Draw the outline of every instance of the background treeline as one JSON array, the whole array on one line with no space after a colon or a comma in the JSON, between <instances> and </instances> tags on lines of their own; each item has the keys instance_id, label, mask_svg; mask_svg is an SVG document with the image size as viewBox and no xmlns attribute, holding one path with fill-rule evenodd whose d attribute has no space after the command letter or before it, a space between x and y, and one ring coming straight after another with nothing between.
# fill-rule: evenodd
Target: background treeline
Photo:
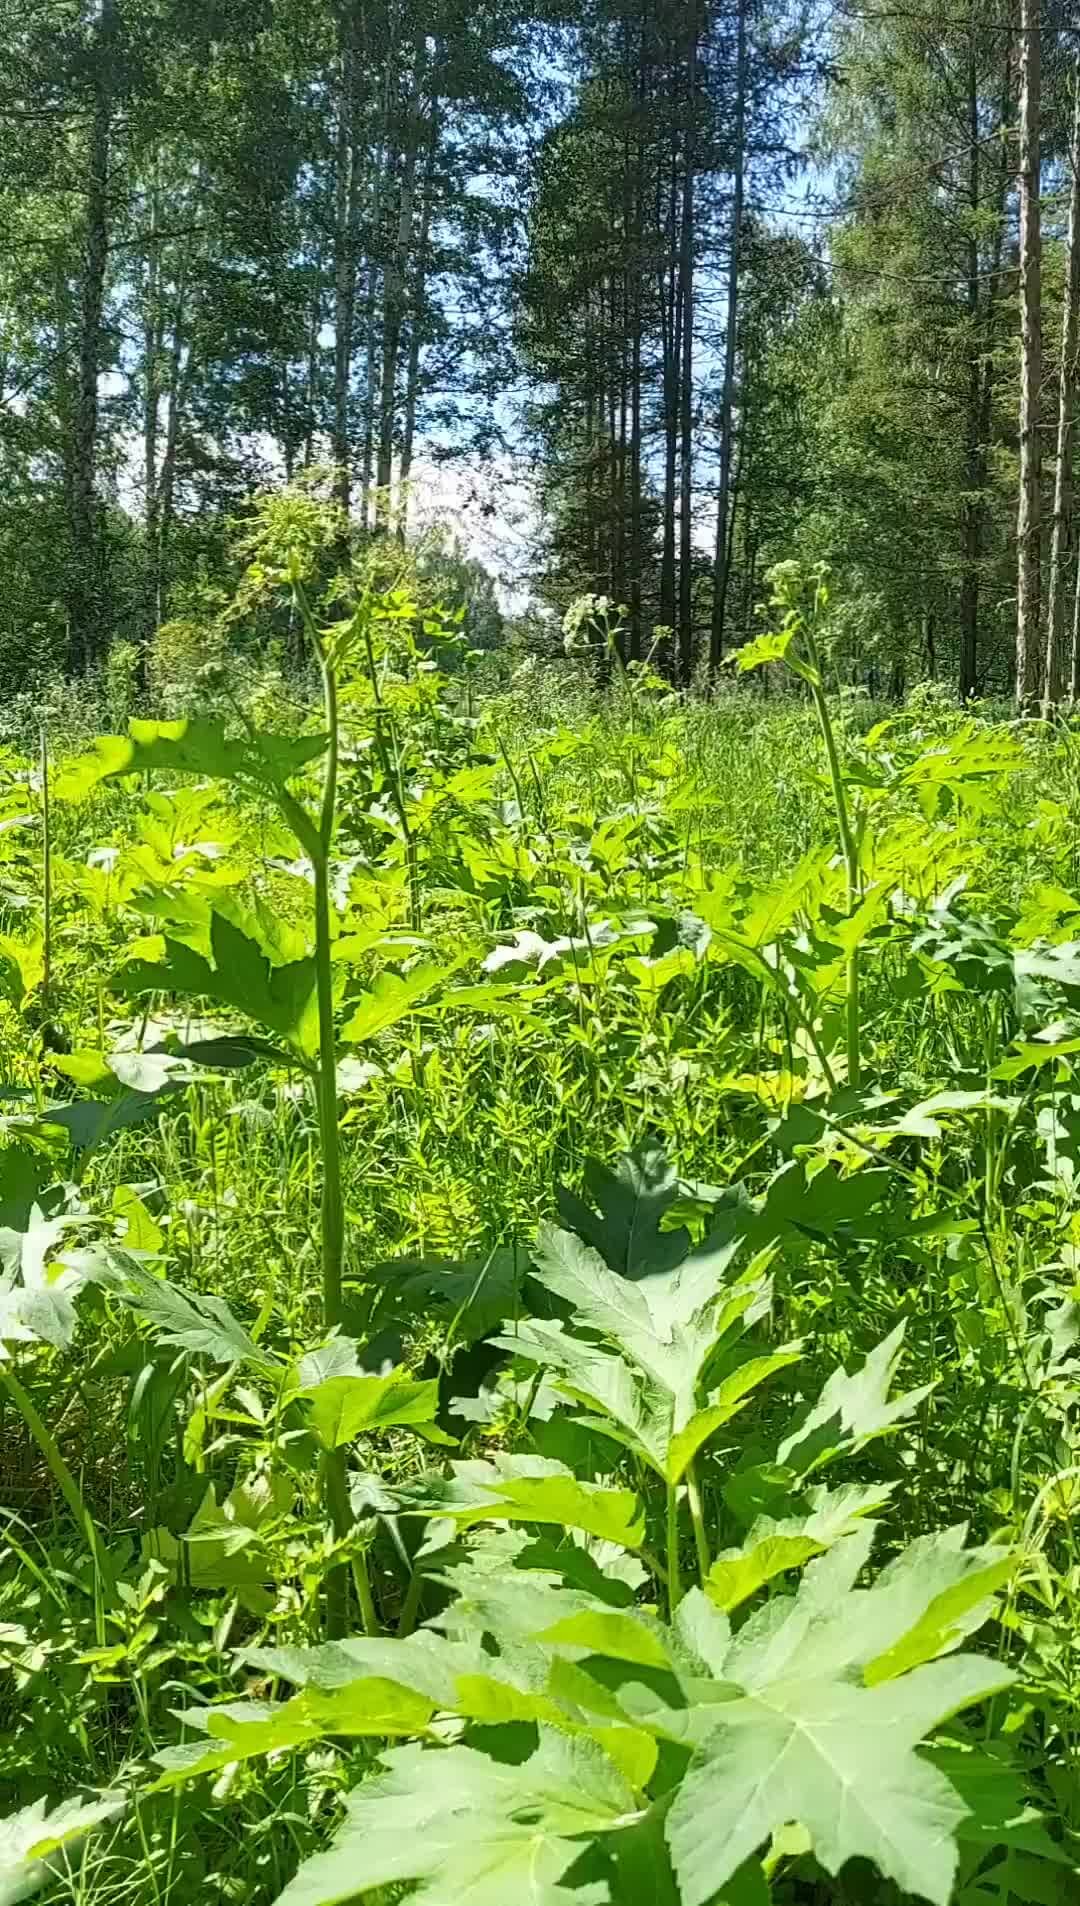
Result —
<instances>
[{"instance_id":1,"label":"background treeline","mask_svg":"<svg viewBox=\"0 0 1080 1906\"><path fill-rule=\"evenodd\" d=\"M407 535L409 476L445 464L498 537L514 485L535 482L529 603L508 599L522 632L551 641L558 615L584 590L626 603L628 650L647 653L659 625L671 675L701 680L750 629L768 564L789 555L830 562L840 579L842 660L850 677L883 694L933 675L969 693L1068 694L1078 678L1072 478L1079 263L1075 233L1077 19L1065 0L904 0L550 0L542 12L491 0L0 0L0 672L11 687L87 670L121 648L141 678L161 627L196 629L217 613L237 519L259 487L327 467L356 542ZM427 565L471 608L474 639L494 644L508 633L489 578L446 539Z\"/></svg>"}]
</instances>

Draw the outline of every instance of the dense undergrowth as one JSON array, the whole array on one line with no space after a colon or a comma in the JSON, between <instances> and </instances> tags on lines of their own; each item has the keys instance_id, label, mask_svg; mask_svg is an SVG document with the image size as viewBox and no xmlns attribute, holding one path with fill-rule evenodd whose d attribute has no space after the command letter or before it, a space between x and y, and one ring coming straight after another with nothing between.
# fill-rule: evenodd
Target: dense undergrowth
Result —
<instances>
[{"instance_id":1,"label":"dense undergrowth","mask_svg":"<svg viewBox=\"0 0 1080 1906\"><path fill-rule=\"evenodd\" d=\"M201 684L202 712L73 750L51 734L35 759L8 751L0 785L3 1130L0 1182L0 1900L320 1902L411 1897L431 1906L956 1902L1073 1901L1080 1883L1076 1389L1080 1332L1080 782L1074 733L962 716L931 692L877 724L822 693L829 609L818 577L778 576L773 632L742 659L794 669L809 701L685 703L647 668L615 671L604 693L566 698L541 668L481 694L452 621L368 590L335 622L313 612L300 566L256 578L291 595L322 668L322 706L251 708L217 677Z\"/></svg>"}]
</instances>

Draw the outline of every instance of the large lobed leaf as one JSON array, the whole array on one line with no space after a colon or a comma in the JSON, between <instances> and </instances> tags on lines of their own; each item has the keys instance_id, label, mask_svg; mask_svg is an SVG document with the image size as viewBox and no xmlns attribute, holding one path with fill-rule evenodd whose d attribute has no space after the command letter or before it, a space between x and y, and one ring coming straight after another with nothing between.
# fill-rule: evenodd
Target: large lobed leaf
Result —
<instances>
[{"instance_id":1,"label":"large lobed leaf","mask_svg":"<svg viewBox=\"0 0 1080 1906\"><path fill-rule=\"evenodd\" d=\"M775 1832L797 1822L819 1862L834 1875L851 1859L866 1858L904 1891L946 1906L956 1869L958 1837L975 1814L978 1842L1041 1856L1045 1837L1038 1816L1016 1804L1015 1783L974 1747L927 1756L919 1746L942 1722L1009 1685L1014 1676L996 1661L951 1651L983 1621L1012 1558L999 1549L966 1549L962 1528L914 1542L866 1588L857 1587L875 1532L847 1503L856 1528L805 1571L797 1593L765 1602L739 1629L695 1587L685 1596L670 1627L644 1606L615 1607L529 1563L518 1542L499 1535L493 1548L444 1572L456 1596L437 1623L443 1633L249 1651L247 1663L299 1687L283 1704L237 1703L184 1716L204 1738L160 1756L166 1785L253 1755L304 1748L322 1737L428 1732L440 1713L480 1726L525 1721L540 1728L538 1752L511 1767L467 1747L411 1747L386 1755L388 1773L354 1792L336 1844L304 1867L282 1897L291 1906L318 1906L392 1884L416 1882L420 1901L504 1904L509 1897L557 1899L589 1846L600 1855L621 1906L646 1898L628 1882L616 1835L649 1840L662 1817L681 1905L764 1900L758 1857ZM658 1767L663 1803L658 1813L648 1789ZM673 1900L660 1858L656 1898Z\"/></svg>"},{"instance_id":2,"label":"large lobed leaf","mask_svg":"<svg viewBox=\"0 0 1080 1906\"><path fill-rule=\"evenodd\" d=\"M207 998L231 1007L281 1037L304 1060L311 1063L318 1051L318 1011L314 958L307 956L282 964L273 964L258 942L217 909L211 915L210 934L213 962L182 940L166 936L162 960L130 960L113 978L114 989L134 997L150 993L170 993L186 998Z\"/></svg>"},{"instance_id":3,"label":"large lobed leaf","mask_svg":"<svg viewBox=\"0 0 1080 1906\"><path fill-rule=\"evenodd\" d=\"M132 720L128 736L100 736L91 753L73 762L54 780L54 798L76 801L86 797L102 780L134 772L191 773L216 779L248 781L266 789L279 789L326 751L327 737L323 734L290 737L271 732L229 736L221 722L203 718L188 718L170 721Z\"/></svg>"},{"instance_id":4,"label":"large lobed leaf","mask_svg":"<svg viewBox=\"0 0 1080 1906\"><path fill-rule=\"evenodd\" d=\"M635 1278L612 1269L600 1254L568 1230L543 1226L533 1255L537 1279L573 1311L569 1325L532 1318L496 1340L500 1346L552 1372L557 1389L589 1410L588 1425L624 1444L670 1483L678 1483L701 1446L742 1408L762 1381L799 1358L799 1347L793 1343L761 1357L739 1355L737 1342L767 1301L761 1276L730 1277L737 1242L727 1241L688 1254L684 1233L676 1259L648 1274L640 1257Z\"/></svg>"},{"instance_id":5,"label":"large lobed leaf","mask_svg":"<svg viewBox=\"0 0 1080 1906\"><path fill-rule=\"evenodd\" d=\"M276 1906L329 1906L399 1882L421 1881L411 1899L421 1906L589 1906L609 1898L606 1885L570 1889L560 1884L582 1852L581 1837L614 1832L635 1806L633 1792L601 1750L588 1741L569 1739L553 1729L541 1729L538 1750L520 1765L505 1765L462 1745L432 1753L410 1746L383 1756L387 1771L350 1794L346 1819L329 1850L306 1862L280 1896Z\"/></svg>"},{"instance_id":6,"label":"large lobed leaf","mask_svg":"<svg viewBox=\"0 0 1080 1906\"><path fill-rule=\"evenodd\" d=\"M549 1524L581 1531L596 1538L636 1550L645 1538L644 1509L632 1491L578 1480L569 1468L555 1460L497 1452L491 1461L477 1460L452 1464L450 1477L431 1475L396 1492L396 1501L401 1512L453 1520L461 1529L490 1522Z\"/></svg>"},{"instance_id":7,"label":"large lobed leaf","mask_svg":"<svg viewBox=\"0 0 1080 1906\"><path fill-rule=\"evenodd\" d=\"M124 1796L113 1793L89 1802L67 1801L47 1814L44 1800L28 1805L0 1822L0 1906L10 1906L27 1899L63 1869L62 1853L94 1828L119 1815L126 1804Z\"/></svg>"}]
</instances>

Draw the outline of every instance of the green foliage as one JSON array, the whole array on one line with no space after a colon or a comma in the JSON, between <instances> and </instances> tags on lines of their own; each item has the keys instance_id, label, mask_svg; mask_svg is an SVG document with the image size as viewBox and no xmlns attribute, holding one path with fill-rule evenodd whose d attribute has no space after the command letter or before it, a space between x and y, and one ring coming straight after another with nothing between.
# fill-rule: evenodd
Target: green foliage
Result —
<instances>
[{"instance_id":1,"label":"green foliage","mask_svg":"<svg viewBox=\"0 0 1080 1906\"><path fill-rule=\"evenodd\" d=\"M327 713L293 735L207 715L55 764L49 926L28 827L0 832L15 937L49 951L49 1042L40 1027L41 976L0 1007L12 1083L0 1133L0 1397L14 1480L0 1533L0 1716L11 1773L12 1884L58 1906L133 1874L147 1896L279 1899L450 1899L805 1906L835 1886L874 1904L1067 1898L1076 1881L1073 1480L1078 1138L1074 872L1067 796L1046 807L1068 744L963 721L927 738L903 717L858 739L832 731L858 878L836 860L822 758L804 717L770 717L773 821L732 797L754 736L711 759L728 718L618 685L574 729L537 723L514 691L464 715L471 686L429 662L414 598L364 582L347 616L323 622L285 559L277 563L325 677ZM798 569L776 579L793 649L830 636L818 575ZM44 1793L107 1796L71 1854L28 1814ZM858 963L858 1080L850 1070L850 960ZM814 834L794 842L789 771Z\"/></svg>"}]
</instances>

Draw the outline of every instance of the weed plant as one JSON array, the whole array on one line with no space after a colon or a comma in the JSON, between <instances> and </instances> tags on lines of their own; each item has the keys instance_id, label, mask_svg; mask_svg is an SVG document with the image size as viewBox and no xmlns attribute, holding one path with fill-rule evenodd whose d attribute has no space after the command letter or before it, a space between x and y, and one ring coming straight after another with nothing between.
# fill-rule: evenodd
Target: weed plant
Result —
<instances>
[{"instance_id":1,"label":"weed plant","mask_svg":"<svg viewBox=\"0 0 1080 1906\"><path fill-rule=\"evenodd\" d=\"M932 690L885 717L830 690L827 579L783 566L767 633L739 658L770 686L687 703L650 663L622 665L618 610L586 600L569 630L580 656L485 687L454 612L420 609L405 580L359 572L319 582L328 536L303 498L267 507L248 548L234 613L291 615L321 694L250 698L234 670L211 669L188 717L145 721L89 745L51 720L0 762L0 1791L0 1901L418 1902L420 1906L765 1906L1058 1903L1080 1898L1075 1504L1080 1323L1080 782L1075 734L958 711Z\"/></svg>"}]
</instances>

